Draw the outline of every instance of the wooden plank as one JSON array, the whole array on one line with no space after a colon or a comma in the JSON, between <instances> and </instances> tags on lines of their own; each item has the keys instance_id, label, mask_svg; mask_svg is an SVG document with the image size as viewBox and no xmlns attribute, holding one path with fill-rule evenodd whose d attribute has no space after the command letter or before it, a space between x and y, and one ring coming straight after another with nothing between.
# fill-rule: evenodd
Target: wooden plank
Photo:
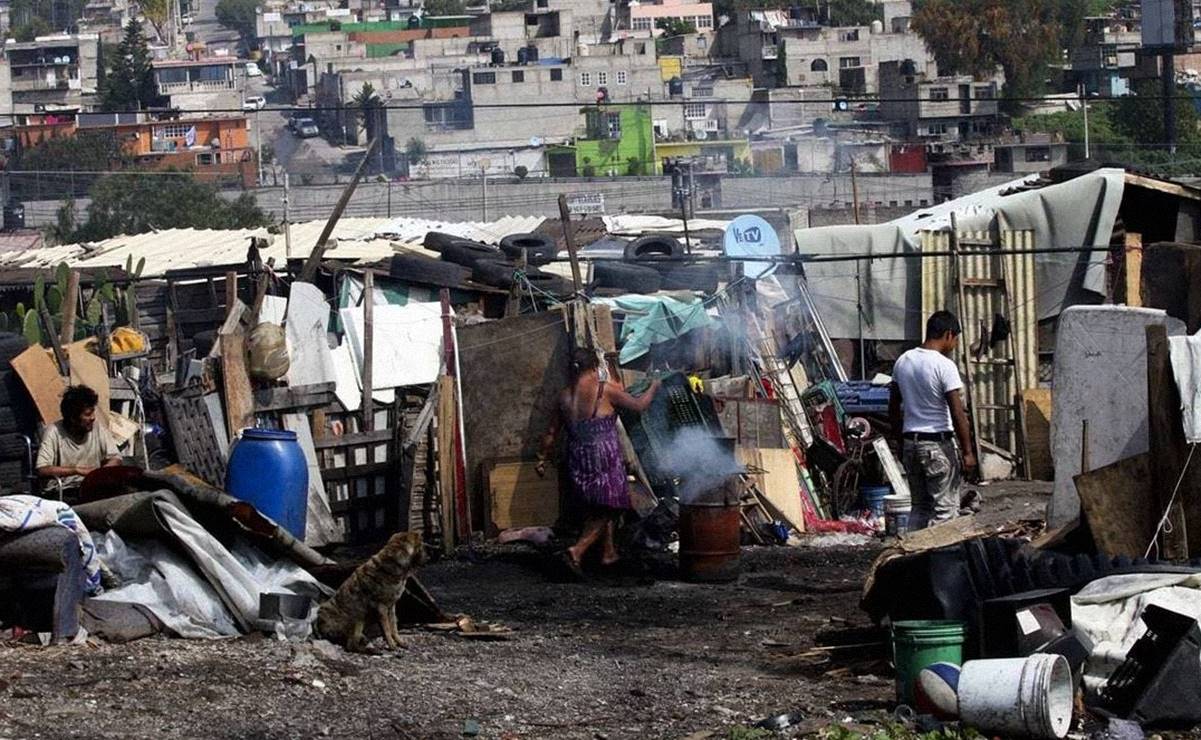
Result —
<instances>
[{"instance_id":1,"label":"wooden plank","mask_svg":"<svg viewBox=\"0 0 1201 740\"><path fill-rule=\"evenodd\" d=\"M373 367L374 353L374 326L373 322L374 304L373 285L374 277L372 272L366 271L363 278L363 291L362 295L364 320L363 347L363 363L361 373L362 403L362 429L367 432L374 429Z\"/></svg>"},{"instance_id":2,"label":"wooden plank","mask_svg":"<svg viewBox=\"0 0 1201 740\"><path fill-rule=\"evenodd\" d=\"M264 388L253 391L255 411L261 413L270 411L297 410L329 406L337 399L334 394L335 382L296 386Z\"/></svg>"},{"instance_id":3,"label":"wooden plank","mask_svg":"<svg viewBox=\"0 0 1201 740\"><path fill-rule=\"evenodd\" d=\"M455 433L455 396L453 379L444 375L439 377L437 393L438 403L436 444L437 454L438 480L443 548L446 553L450 553L456 542L456 532L454 516L455 508L455 493L456 467L454 443Z\"/></svg>"},{"instance_id":4,"label":"wooden plank","mask_svg":"<svg viewBox=\"0 0 1201 740\"><path fill-rule=\"evenodd\" d=\"M1201 191L1175 183L1169 182L1135 174L1127 173L1124 180L1127 184L1154 190L1185 199L1201 200Z\"/></svg>"},{"instance_id":5,"label":"wooden plank","mask_svg":"<svg viewBox=\"0 0 1201 740\"><path fill-rule=\"evenodd\" d=\"M1149 543L1154 539L1158 516L1151 480L1151 453L1143 453L1073 477L1089 528L1099 552L1109 557L1126 556L1133 558L1143 557Z\"/></svg>"},{"instance_id":6,"label":"wooden plank","mask_svg":"<svg viewBox=\"0 0 1201 740\"><path fill-rule=\"evenodd\" d=\"M47 337L51 345L53 351L53 355L59 370L63 375L67 375L69 371L68 359L59 340L58 334L54 329L53 321L45 305L43 305L38 312L43 337Z\"/></svg>"},{"instance_id":7,"label":"wooden plank","mask_svg":"<svg viewBox=\"0 0 1201 740\"><path fill-rule=\"evenodd\" d=\"M763 470L763 473L749 473L751 478L764 498L783 516L787 524L798 532L805 532L804 507L801 495L801 481L798 474L796 457L789 448L751 448L738 446L736 450L736 458L745 465Z\"/></svg>"},{"instance_id":8,"label":"wooden plank","mask_svg":"<svg viewBox=\"0 0 1201 740\"><path fill-rule=\"evenodd\" d=\"M333 482L378 475L385 475L393 469L393 462L377 462L343 467L323 468L322 477L327 482Z\"/></svg>"},{"instance_id":9,"label":"wooden plank","mask_svg":"<svg viewBox=\"0 0 1201 740\"><path fill-rule=\"evenodd\" d=\"M343 538L342 529L334 519L326 493L307 415L300 413L283 414L281 420L284 428L295 433L306 460L308 472L308 486L304 543L314 547L342 542Z\"/></svg>"},{"instance_id":10,"label":"wooden plank","mask_svg":"<svg viewBox=\"0 0 1201 740\"><path fill-rule=\"evenodd\" d=\"M245 364L246 349L244 335L240 333L221 335L220 340L222 348L222 380L226 409L227 430L232 440L243 429L254 425L254 405L252 389Z\"/></svg>"},{"instance_id":11,"label":"wooden plank","mask_svg":"<svg viewBox=\"0 0 1201 740\"><path fill-rule=\"evenodd\" d=\"M1024 407L1024 434L1028 451L1027 472L1030 478L1036 480L1054 480L1054 465L1051 453L1050 423L1052 404L1052 390L1045 388L1031 388L1021 391L1021 402Z\"/></svg>"},{"instance_id":12,"label":"wooden plank","mask_svg":"<svg viewBox=\"0 0 1201 740\"><path fill-rule=\"evenodd\" d=\"M33 400L43 423L50 424L61 419L60 404L66 385L49 353L40 346L32 346L13 359L11 363Z\"/></svg>"},{"instance_id":13,"label":"wooden plank","mask_svg":"<svg viewBox=\"0 0 1201 740\"><path fill-rule=\"evenodd\" d=\"M1156 518L1162 517L1168 506L1184 465L1185 445L1181 420L1180 401L1171 366L1167 333L1165 325L1149 325L1145 328L1147 345L1148 417L1148 436L1150 455L1150 477L1154 493L1151 499ZM1189 553L1182 507L1178 496L1169 513L1167 530L1159 536L1159 557L1174 560L1187 558Z\"/></svg>"},{"instance_id":14,"label":"wooden plank","mask_svg":"<svg viewBox=\"0 0 1201 740\"><path fill-rule=\"evenodd\" d=\"M1143 306L1141 289L1143 252L1141 234L1133 233L1126 233L1124 247L1125 298L1126 305L1133 307L1139 307Z\"/></svg>"},{"instance_id":15,"label":"wooden plank","mask_svg":"<svg viewBox=\"0 0 1201 740\"><path fill-rule=\"evenodd\" d=\"M534 526L553 526L558 519L560 497L557 471L549 464L543 477L538 475L535 461L517 462L496 462L485 464L486 488L488 495L488 516L487 529L489 536L494 536L507 529Z\"/></svg>"},{"instance_id":16,"label":"wooden plank","mask_svg":"<svg viewBox=\"0 0 1201 740\"><path fill-rule=\"evenodd\" d=\"M77 307L79 302L80 274L78 270L69 270L67 286L62 305L62 324L60 338L60 342L67 344L74 340Z\"/></svg>"},{"instance_id":17,"label":"wooden plank","mask_svg":"<svg viewBox=\"0 0 1201 740\"><path fill-rule=\"evenodd\" d=\"M222 323L226 317L227 311L222 307L213 307L211 308L189 309L181 309L175 312L175 320L176 324L190 324L201 323L210 325Z\"/></svg>"},{"instance_id":18,"label":"wooden plank","mask_svg":"<svg viewBox=\"0 0 1201 740\"><path fill-rule=\"evenodd\" d=\"M237 283L238 277L236 271L227 271L225 274L225 307L227 316L232 311L234 306L238 299L237 290Z\"/></svg>"},{"instance_id":19,"label":"wooden plank","mask_svg":"<svg viewBox=\"0 0 1201 740\"><path fill-rule=\"evenodd\" d=\"M355 447L370 444L386 443L392 439L393 432L390 428L372 431L325 437L314 441L317 449L331 449Z\"/></svg>"}]
</instances>

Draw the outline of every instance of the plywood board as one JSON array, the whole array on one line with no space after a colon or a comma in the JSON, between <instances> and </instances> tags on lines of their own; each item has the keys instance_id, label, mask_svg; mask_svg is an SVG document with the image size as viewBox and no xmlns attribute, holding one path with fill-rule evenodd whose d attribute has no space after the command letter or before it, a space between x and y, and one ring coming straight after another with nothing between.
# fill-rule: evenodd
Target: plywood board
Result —
<instances>
[{"instance_id":1,"label":"plywood board","mask_svg":"<svg viewBox=\"0 0 1201 740\"><path fill-rule=\"evenodd\" d=\"M739 462L750 467L763 470L761 474L756 473L751 476L759 490L771 505L778 510L792 528L799 532L805 532L804 507L801 496L801 483L798 473L796 458L790 449L782 448L758 448L736 447L736 455Z\"/></svg>"},{"instance_id":2,"label":"plywood board","mask_svg":"<svg viewBox=\"0 0 1201 740\"><path fill-rule=\"evenodd\" d=\"M323 482L312 435L308 415L301 413L283 414L281 420L285 429L296 433L298 442L305 456L308 472L308 489L304 543L312 547L318 547L343 541L342 531L332 514Z\"/></svg>"},{"instance_id":3,"label":"plywood board","mask_svg":"<svg viewBox=\"0 0 1201 740\"><path fill-rule=\"evenodd\" d=\"M96 392L99 398L97 409L98 416L107 424L110 405L110 387L106 364L104 360L87 349L88 340L67 345L64 349L67 355L70 373L70 381L72 385L86 385Z\"/></svg>"},{"instance_id":4,"label":"plywood board","mask_svg":"<svg viewBox=\"0 0 1201 740\"><path fill-rule=\"evenodd\" d=\"M1022 401L1024 408L1025 435L1029 458L1027 462L1028 476L1035 480L1054 480L1054 464L1051 454L1051 424L1052 390L1044 388L1030 388L1022 391Z\"/></svg>"},{"instance_id":5,"label":"plywood board","mask_svg":"<svg viewBox=\"0 0 1201 740\"><path fill-rule=\"evenodd\" d=\"M548 465L544 476L537 475L535 462L505 462L491 465L486 468L489 504L489 516L488 529L490 536L507 529L534 526L553 526L559 515L559 488L557 471Z\"/></svg>"},{"instance_id":6,"label":"plywood board","mask_svg":"<svg viewBox=\"0 0 1201 740\"><path fill-rule=\"evenodd\" d=\"M1074 481L1088 525L1099 552L1108 556L1143 557L1149 544L1155 536L1158 515L1152 483L1150 453L1142 453L1076 476Z\"/></svg>"},{"instance_id":7,"label":"plywood board","mask_svg":"<svg viewBox=\"0 0 1201 740\"><path fill-rule=\"evenodd\" d=\"M32 346L13 359L11 363L32 398L44 424L51 424L61 419L60 402L66 386L54 361L46 350L39 346Z\"/></svg>"},{"instance_id":8,"label":"plywood board","mask_svg":"<svg viewBox=\"0 0 1201 740\"><path fill-rule=\"evenodd\" d=\"M232 440L243 429L254 425L252 389L245 365L246 356L244 335L239 333L220 336L222 351L222 379L225 401L227 429Z\"/></svg>"},{"instance_id":9,"label":"plywood board","mask_svg":"<svg viewBox=\"0 0 1201 740\"><path fill-rule=\"evenodd\" d=\"M456 424L455 415L456 401L453 377L441 376L438 380L437 394L438 404L436 420L437 428L436 440L439 496L441 515L441 527L444 550L449 553L454 546L456 529L454 520L455 502L455 470L454 443Z\"/></svg>"}]
</instances>

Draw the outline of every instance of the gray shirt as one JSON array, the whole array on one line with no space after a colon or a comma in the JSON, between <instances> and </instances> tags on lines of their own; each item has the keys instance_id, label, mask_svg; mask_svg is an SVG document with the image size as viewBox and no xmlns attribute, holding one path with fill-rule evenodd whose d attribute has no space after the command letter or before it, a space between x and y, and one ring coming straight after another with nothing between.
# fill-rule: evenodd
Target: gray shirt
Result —
<instances>
[{"instance_id":1,"label":"gray shirt","mask_svg":"<svg viewBox=\"0 0 1201 740\"><path fill-rule=\"evenodd\" d=\"M109 458L120 456L115 442L105 425L98 420L90 433L81 438L75 438L65 429L64 422L60 420L44 428L42 442L38 450L35 467L40 468L48 466L74 467L81 466L93 468L101 466ZM59 479L63 487L74 487L79 485L83 476L73 475ZM57 484L54 479L49 479L43 483L46 490L53 490Z\"/></svg>"}]
</instances>

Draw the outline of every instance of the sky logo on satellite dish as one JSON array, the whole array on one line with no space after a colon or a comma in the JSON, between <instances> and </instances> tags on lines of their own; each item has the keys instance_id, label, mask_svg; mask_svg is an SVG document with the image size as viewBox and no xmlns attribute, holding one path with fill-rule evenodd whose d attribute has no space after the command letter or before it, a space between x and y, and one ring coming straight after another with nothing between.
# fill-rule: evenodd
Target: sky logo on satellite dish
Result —
<instances>
[{"instance_id":1,"label":"sky logo on satellite dish","mask_svg":"<svg viewBox=\"0 0 1201 740\"><path fill-rule=\"evenodd\" d=\"M760 216L744 215L733 220L726 228L723 243L726 256L739 257L775 256L780 254L780 240L774 228ZM743 273L746 277L754 279L769 275L776 267L775 262L744 261L743 266Z\"/></svg>"}]
</instances>

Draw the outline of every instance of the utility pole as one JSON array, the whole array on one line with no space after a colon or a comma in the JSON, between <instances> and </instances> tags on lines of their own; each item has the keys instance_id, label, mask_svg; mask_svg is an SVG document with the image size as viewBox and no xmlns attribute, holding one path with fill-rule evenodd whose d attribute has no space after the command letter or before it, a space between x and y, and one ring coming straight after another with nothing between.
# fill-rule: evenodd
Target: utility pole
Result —
<instances>
[{"instance_id":1,"label":"utility pole","mask_svg":"<svg viewBox=\"0 0 1201 740\"><path fill-rule=\"evenodd\" d=\"M1084 156L1086 161L1091 158L1089 125L1088 116L1088 103L1084 83L1078 84L1078 92L1081 103L1083 114L1084 136Z\"/></svg>"},{"instance_id":2,"label":"utility pole","mask_svg":"<svg viewBox=\"0 0 1201 740\"><path fill-rule=\"evenodd\" d=\"M481 173L482 197L482 222L488 222L488 202L487 179L487 171L491 163L489 159L484 159L479 162Z\"/></svg>"},{"instance_id":3,"label":"utility pole","mask_svg":"<svg viewBox=\"0 0 1201 740\"><path fill-rule=\"evenodd\" d=\"M686 253L691 254L690 232L688 226L688 208L691 196L691 162L687 162L688 172L683 171L685 165L676 160L672 174L673 196L679 206L684 232Z\"/></svg>"},{"instance_id":4,"label":"utility pole","mask_svg":"<svg viewBox=\"0 0 1201 740\"><path fill-rule=\"evenodd\" d=\"M1162 94L1164 101L1164 134L1169 154L1176 154L1176 103L1175 96L1176 92L1174 64L1174 52L1170 50L1163 54L1162 59L1161 79L1162 85Z\"/></svg>"},{"instance_id":5,"label":"utility pole","mask_svg":"<svg viewBox=\"0 0 1201 740\"><path fill-rule=\"evenodd\" d=\"M853 209L853 220L856 225L860 224L859 194L857 184L857 174L855 161L851 157L850 164L850 170L852 187Z\"/></svg>"},{"instance_id":6,"label":"utility pole","mask_svg":"<svg viewBox=\"0 0 1201 740\"><path fill-rule=\"evenodd\" d=\"M256 107L254 124L255 128L257 169L257 181L259 186L263 186L264 178L262 156L261 127L259 111Z\"/></svg>"},{"instance_id":7,"label":"utility pole","mask_svg":"<svg viewBox=\"0 0 1201 740\"><path fill-rule=\"evenodd\" d=\"M283 178L283 197L282 201L283 217L283 225L285 240L285 250L286 258L290 259L292 255L291 237L289 211L290 200L289 177L285 170Z\"/></svg>"}]
</instances>

